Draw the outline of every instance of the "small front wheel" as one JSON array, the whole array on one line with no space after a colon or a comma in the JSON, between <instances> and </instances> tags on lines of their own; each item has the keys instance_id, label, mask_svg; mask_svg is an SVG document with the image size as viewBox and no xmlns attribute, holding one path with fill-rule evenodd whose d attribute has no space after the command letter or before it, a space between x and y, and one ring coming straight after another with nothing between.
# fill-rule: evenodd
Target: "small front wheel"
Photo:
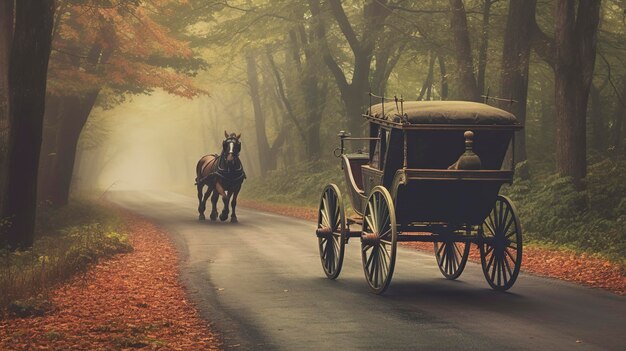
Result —
<instances>
[{"instance_id":1,"label":"small front wheel","mask_svg":"<svg viewBox=\"0 0 626 351\"><path fill-rule=\"evenodd\" d=\"M495 290L504 291L512 287L516 280L520 270L522 261L522 232L520 223L515 206L509 198L499 195L493 209L481 226L479 243L482 269L485 277L490 286Z\"/></svg>"},{"instance_id":2,"label":"small front wheel","mask_svg":"<svg viewBox=\"0 0 626 351\"><path fill-rule=\"evenodd\" d=\"M386 188L377 185L370 194L364 214L361 240L362 262L366 279L372 291L377 294L382 294L389 286L393 274L395 263L397 244L397 232L395 211L392 199Z\"/></svg>"},{"instance_id":3,"label":"small front wheel","mask_svg":"<svg viewBox=\"0 0 626 351\"><path fill-rule=\"evenodd\" d=\"M328 278L335 279L339 276L342 266L345 248L346 224L344 210L341 193L335 184L330 184L325 187L321 197L319 208L316 234L318 238L319 254L324 271Z\"/></svg>"}]
</instances>

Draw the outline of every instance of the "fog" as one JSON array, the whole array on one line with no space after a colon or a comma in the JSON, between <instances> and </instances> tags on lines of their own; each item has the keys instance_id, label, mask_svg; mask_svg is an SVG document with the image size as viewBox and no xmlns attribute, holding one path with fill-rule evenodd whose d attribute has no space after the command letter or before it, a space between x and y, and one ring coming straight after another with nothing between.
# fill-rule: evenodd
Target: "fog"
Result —
<instances>
[{"instance_id":1,"label":"fog","mask_svg":"<svg viewBox=\"0 0 626 351\"><path fill-rule=\"evenodd\" d=\"M242 126L235 122L237 118L227 118L216 127L215 120L229 113L217 108L213 97L204 97L191 100L170 95L160 90L148 95L135 96L129 101L107 110L99 108L94 111L80 141L74 176L75 182L75 190L92 191L139 189L158 189L190 192L195 190L194 184L196 163L203 155L211 153L220 153L224 130L241 133ZM241 137L244 148L242 162L250 165L248 154L253 150L252 143Z\"/></svg>"}]
</instances>

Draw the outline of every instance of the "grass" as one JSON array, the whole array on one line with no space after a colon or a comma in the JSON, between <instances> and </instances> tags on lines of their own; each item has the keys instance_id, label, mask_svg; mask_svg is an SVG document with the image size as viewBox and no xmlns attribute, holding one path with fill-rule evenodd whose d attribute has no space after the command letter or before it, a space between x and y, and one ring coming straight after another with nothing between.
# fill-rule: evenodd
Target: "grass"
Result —
<instances>
[{"instance_id":1,"label":"grass","mask_svg":"<svg viewBox=\"0 0 626 351\"><path fill-rule=\"evenodd\" d=\"M532 245L562 249L599 255L614 262L624 264L626 255L626 185L622 180L626 170L626 161L622 158L596 158L589 159L588 175L586 181L586 191L577 191L570 179L558 176L547 168L533 165L529 181L516 178L512 186L503 186L501 193L512 198L518 209L524 232L524 241ZM250 179L244 187L244 196L259 201L269 202L309 207L317 207L323 186L328 183L336 183L343 192L344 198L347 202L347 190L339 164L325 161L294 166L287 170L280 170L269 173L266 177Z\"/></svg>"},{"instance_id":2,"label":"grass","mask_svg":"<svg viewBox=\"0 0 626 351\"><path fill-rule=\"evenodd\" d=\"M130 252L132 248L123 229L123 223L114 211L101 205L79 199L62 209L40 208L37 220L37 234L32 250L11 252L0 249L0 310L7 310L17 315L34 315L44 313L49 307L45 300L46 291L55 284L71 276L84 271L92 264L104 257L108 257L121 252Z\"/></svg>"}]
</instances>

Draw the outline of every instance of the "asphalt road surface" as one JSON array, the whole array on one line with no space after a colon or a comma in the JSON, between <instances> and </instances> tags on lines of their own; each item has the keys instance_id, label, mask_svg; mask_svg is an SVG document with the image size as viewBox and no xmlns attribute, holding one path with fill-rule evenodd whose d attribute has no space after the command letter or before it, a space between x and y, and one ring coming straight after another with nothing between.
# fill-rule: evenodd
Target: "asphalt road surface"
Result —
<instances>
[{"instance_id":1,"label":"asphalt road surface","mask_svg":"<svg viewBox=\"0 0 626 351\"><path fill-rule=\"evenodd\" d=\"M521 274L513 288L507 293L491 291L478 264L469 263L459 281L448 281L440 274L433 255L399 247L393 280L385 295L379 296L370 293L363 274L358 241L353 239L347 247L342 273L336 281L327 280L321 266L312 222L242 208L238 209L239 224L197 221L196 198L162 192L109 192L108 199L122 207L152 219L169 233L181 252L181 272L191 300L198 304L201 313L222 336L226 350L551 350L626 350L626 298L560 281Z\"/></svg>"}]
</instances>

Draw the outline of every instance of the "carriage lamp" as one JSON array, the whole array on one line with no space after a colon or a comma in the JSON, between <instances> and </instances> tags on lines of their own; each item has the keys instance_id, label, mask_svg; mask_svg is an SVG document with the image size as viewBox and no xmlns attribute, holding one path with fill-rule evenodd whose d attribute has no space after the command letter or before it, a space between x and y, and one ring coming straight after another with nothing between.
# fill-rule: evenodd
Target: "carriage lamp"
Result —
<instances>
[{"instance_id":1,"label":"carriage lamp","mask_svg":"<svg viewBox=\"0 0 626 351\"><path fill-rule=\"evenodd\" d=\"M343 154L345 150L344 145L344 139L349 137L352 135L351 134L343 130L341 130L337 135L340 139L340 146L339 148L334 150L333 152L336 157L340 157ZM337 151L339 151L339 154L337 154Z\"/></svg>"}]
</instances>

